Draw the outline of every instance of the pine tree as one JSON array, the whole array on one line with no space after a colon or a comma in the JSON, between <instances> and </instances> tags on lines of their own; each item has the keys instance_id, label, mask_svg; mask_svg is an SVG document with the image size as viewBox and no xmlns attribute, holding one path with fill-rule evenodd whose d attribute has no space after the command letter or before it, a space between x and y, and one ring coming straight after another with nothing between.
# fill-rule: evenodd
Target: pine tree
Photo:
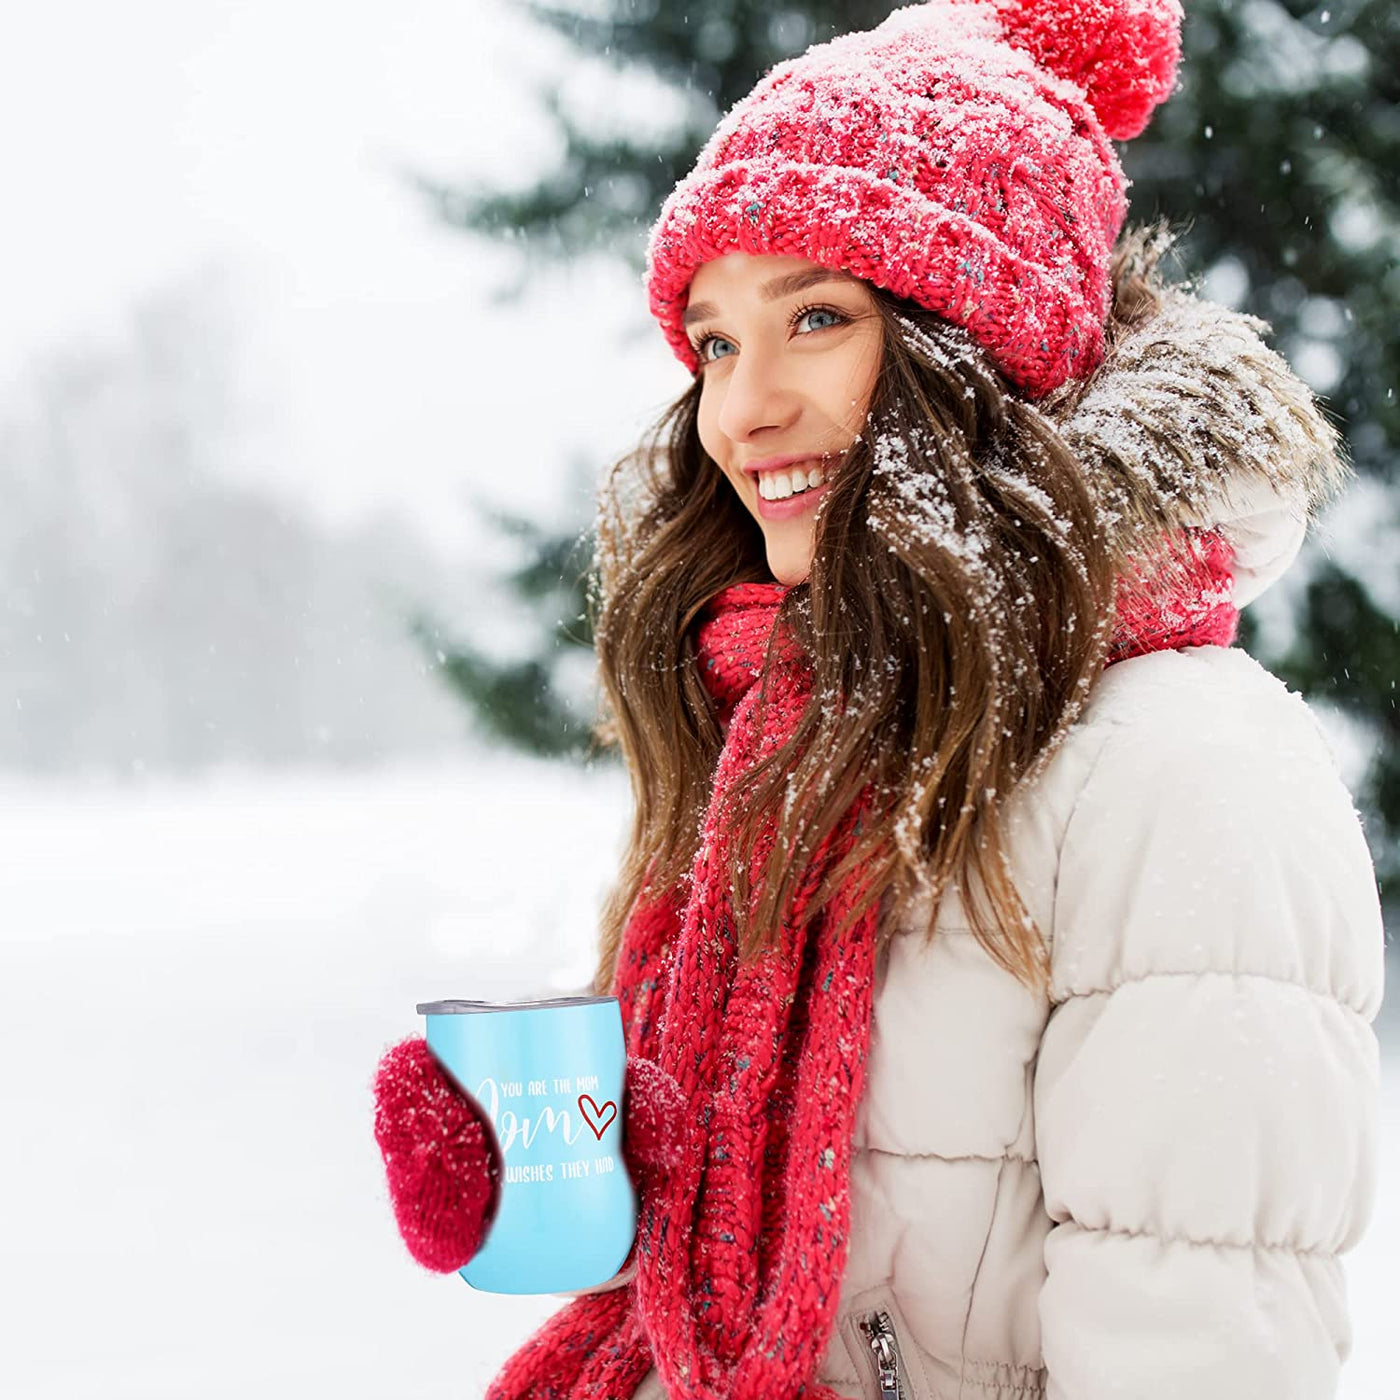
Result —
<instances>
[{"instance_id":1,"label":"pine tree","mask_svg":"<svg viewBox=\"0 0 1400 1400\"><path fill-rule=\"evenodd\" d=\"M1193 0L1186 8L1180 85L1140 137L1117 147L1129 180L1133 223L1164 215L1185 233L1176 246L1185 275L1206 277L1207 292L1271 323L1271 342L1307 379L1342 429L1363 488L1379 503L1375 537L1400 539L1396 465L1400 417L1394 386L1400 378L1400 176L1400 15L1391 0L1330 0L1326 7L1289 0ZM551 90L540 94L567 144L562 164L524 194L457 188L413 177L445 221L471 231L516 240L524 253L521 288L533 259L565 259L606 247L641 274L645 230L721 115L772 65L840 32L872 27L896 8L888 3L788 3L778 9L750 0L693 0L681 7L650 0L594 0L589 11L526 2L519 7L541 24L566 35L588 59L652 73L686 95L692 117L676 127L600 139L566 113ZM1302 583L1281 642L1245 610L1239 643L1310 700L1337 706L1368 736L1374 752L1356 795L1388 904L1400 890L1400 614L1394 553L1371 558L1356 539L1340 541L1332 558L1311 539L1297 567ZM570 751L561 726L576 721L552 698L550 651L532 667L492 677L464 646L444 668L465 697L504 736L545 751ZM553 571L587 565L576 539L538 538L536 569L521 571L520 588L544 600L543 577L563 587L575 622L569 639L589 647L581 581Z\"/></svg>"},{"instance_id":2,"label":"pine tree","mask_svg":"<svg viewBox=\"0 0 1400 1400\"><path fill-rule=\"evenodd\" d=\"M410 631L448 685L467 702L478 725L490 735L520 749L542 755L593 758L596 754L591 731L592 715L586 702L567 694L558 674L562 659L573 653L592 656L592 637L586 607L592 540L588 531L572 535L552 533L517 513L479 505L479 513L498 531L519 541L525 561L506 571L501 588L527 605L533 620L534 646L523 658L501 661L467 639L443 640L447 625L430 609L418 607L410 619Z\"/></svg>"}]
</instances>

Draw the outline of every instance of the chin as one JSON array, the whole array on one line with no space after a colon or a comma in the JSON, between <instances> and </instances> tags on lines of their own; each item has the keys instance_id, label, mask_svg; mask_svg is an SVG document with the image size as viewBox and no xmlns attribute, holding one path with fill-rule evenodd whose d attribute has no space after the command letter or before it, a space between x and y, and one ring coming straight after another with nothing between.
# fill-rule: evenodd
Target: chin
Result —
<instances>
[{"instance_id":1,"label":"chin","mask_svg":"<svg viewBox=\"0 0 1400 1400\"><path fill-rule=\"evenodd\" d=\"M775 559L770 555L769 560L770 571L777 582L785 586L792 586L806 580L810 570L810 560L798 561L787 559Z\"/></svg>"}]
</instances>

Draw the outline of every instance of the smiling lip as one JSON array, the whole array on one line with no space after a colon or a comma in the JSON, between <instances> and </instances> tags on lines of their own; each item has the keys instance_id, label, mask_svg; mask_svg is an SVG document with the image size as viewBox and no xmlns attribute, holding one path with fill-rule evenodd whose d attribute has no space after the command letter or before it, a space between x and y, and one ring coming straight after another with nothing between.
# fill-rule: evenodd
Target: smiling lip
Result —
<instances>
[{"instance_id":1,"label":"smiling lip","mask_svg":"<svg viewBox=\"0 0 1400 1400\"><path fill-rule=\"evenodd\" d=\"M806 490L793 496L779 500L768 500L760 496L757 500L757 510L760 517L766 520L780 521L797 516L812 508L817 500L827 489L827 483L823 482L820 486Z\"/></svg>"},{"instance_id":2,"label":"smiling lip","mask_svg":"<svg viewBox=\"0 0 1400 1400\"><path fill-rule=\"evenodd\" d=\"M747 473L755 475L762 471L786 468L797 463L824 460L821 453L815 454L785 454L757 460L743 465L742 470Z\"/></svg>"}]
</instances>

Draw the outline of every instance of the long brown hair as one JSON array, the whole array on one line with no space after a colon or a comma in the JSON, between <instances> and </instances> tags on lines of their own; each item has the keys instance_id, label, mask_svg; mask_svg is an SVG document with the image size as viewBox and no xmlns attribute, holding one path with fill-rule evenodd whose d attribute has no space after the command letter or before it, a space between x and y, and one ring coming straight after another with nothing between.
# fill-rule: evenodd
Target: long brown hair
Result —
<instances>
[{"instance_id":1,"label":"long brown hair","mask_svg":"<svg viewBox=\"0 0 1400 1400\"><path fill-rule=\"evenodd\" d=\"M802 875L801 854L816 849L868 783L876 801L848 857L831 870L815 896L819 911L850 871L859 871L864 892L850 919L887 895L897 903L923 889L937 906L949 883L963 896L970 928L991 957L1030 988L1048 987L1048 951L1011 878L999 822L1000 805L1053 754L1106 662L1120 557L1100 522L1095 488L1045 407L1023 398L961 327L872 285L883 329L882 359L863 430L818 506L811 573L783 598L779 619L800 641L812 666L813 693L791 741L758 763L735 818L734 913L742 959L770 945ZM690 872L723 735L695 663L695 623L707 599L736 581L771 581L761 531L699 441L700 376L604 475L599 490L590 604L603 701L592 738L603 747L619 745L631 779L634 812L620 873L603 907L595 993L610 991L625 922L641 893L667 888ZM1175 235L1158 225L1126 231L1114 252L1109 344L1157 308L1161 284L1158 263ZM766 818L776 837L752 915L746 855ZM990 913L974 897L978 884L988 893Z\"/></svg>"}]
</instances>

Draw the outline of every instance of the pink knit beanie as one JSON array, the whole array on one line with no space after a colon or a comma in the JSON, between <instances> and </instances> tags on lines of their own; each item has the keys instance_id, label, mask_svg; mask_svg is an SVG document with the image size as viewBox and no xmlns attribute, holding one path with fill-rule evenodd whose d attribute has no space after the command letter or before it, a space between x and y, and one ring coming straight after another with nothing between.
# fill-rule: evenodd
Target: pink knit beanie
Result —
<instances>
[{"instance_id":1,"label":"pink knit beanie","mask_svg":"<svg viewBox=\"0 0 1400 1400\"><path fill-rule=\"evenodd\" d=\"M1127 181L1110 140L1134 138L1173 89L1180 56L1181 0L933 0L897 9L875 29L834 38L774 67L725 115L686 176L669 195L649 236L644 280L650 305L676 355L694 373L699 363L681 323L691 277L700 264L731 251L796 255L856 275L963 325L1009 380L1035 399L1072 377L1087 377L1101 363L1111 290L1108 262L1127 211Z\"/></svg>"}]
</instances>

